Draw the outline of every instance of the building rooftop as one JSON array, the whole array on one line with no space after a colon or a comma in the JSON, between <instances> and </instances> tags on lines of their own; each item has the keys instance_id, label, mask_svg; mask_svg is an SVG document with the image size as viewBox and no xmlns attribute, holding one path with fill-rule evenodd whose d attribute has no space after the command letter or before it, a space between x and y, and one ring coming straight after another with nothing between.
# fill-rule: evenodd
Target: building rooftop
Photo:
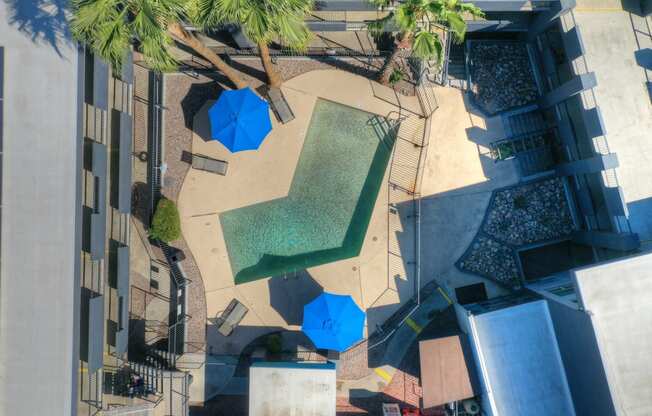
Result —
<instances>
[{"instance_id":1,"label":"building rooftop","mask_svg":"<svg viewBox=\"0 0 652 416\"><path fill-rule=\"evenodd\" d=\"M629 213L632 231L639 234L641 241L652 239L652 187L648 178L652 177L652 135L652 97L648 88L645 68L642 59L652 45L652 38L644 18L618 9L574 11L576 23L580 27L588 70L596 73L597 85L594 89L596 100L602 115L610 152L617 154L620 165L617 169L618 182L622 189ZM647 68L648 76L652 75L652 68Z\"/></svg>"},{"instance_id":2,"label":"building rooftop","mask_svg":"<svg viewBox=\"0 0 652 416\"><path fill-rule=\"evenodd\" d=\"M535 301L472 316L472 323L474 348L480 363L479 370L491 409L491 413L495 416L527 415L531 416L574 415L574 409L567 381L546 301Z\"/></svg>"},{"instance_id":3,"label":"building rooftop","mask_svg":"<svg viewBox=\"0 0 652 416\"><path fill-rule=\"evenodd\" d=\"M336 376L335 365L331 363L260 362L252 364L250 370L249 393L249 416L283 416L287 415L324 416L335 415L336 403Z\"/></svg>"},{"instance_id":4,"label":"building rooftop","mask_svg":"<svg viewBox=\"0 0 652 416\"><path fill-rule=\"evenodd\" d=\"M78 65L80 61L77 46L68 39L65 30L65 12L50 2L15 2L0 2L0 46L4 46L4 88L2 208L2 223L0 315L0 381L0 414L21 414L32 415L51 414L64 415L73 413L77 401L79 301L78 265L80 254L79 209L79 176L81 156L78 122L79 88Z\"/></svg>"},{"instance_id":5,"label":"building rooftop","mask_svg":"<svg viewBox=\"0 0 652 416\"><path fill-rule=\"evenodd\" d=\"M442 338L419 341L420 368L423 392L423 407L426 409L452 402L470 398L476 395L472 370L467 363L472 363L472 357L466 354L469 345L465 343L466 339L458 335Z\"/></svg>"},{"instance_id":6,"label":"building rooftop","mask_svg":"<svg viewBox=\"0 0 652 416\"><path fill-rule=\"evenodd\" d=\"M652 415L652 363L648 357L652 348L652 303L649 299L652 295L652 254L647 254L576 270L573 273L579 293L580 303L590 314L615 407L618 415L635 416Z\"/></svg>"}]
</instances>

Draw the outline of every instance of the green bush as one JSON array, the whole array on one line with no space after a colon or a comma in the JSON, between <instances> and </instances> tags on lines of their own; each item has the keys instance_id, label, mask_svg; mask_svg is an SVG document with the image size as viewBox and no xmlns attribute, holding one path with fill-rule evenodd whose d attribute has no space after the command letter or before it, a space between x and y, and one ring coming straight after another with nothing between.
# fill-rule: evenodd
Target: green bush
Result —
<instances>
[{"instance_id":1,"label":"green bush","mask_svg":"<svg viewBox=\"0 0 652 416\"><path fill-rule=\"evenodd\" d=\"M400 81L404 79L405 75L403 71L400 69L396 68L395 67L390 75L389 80L390 85L393 86L400 82Z\"/></svg>"},{"instance_id":2,"label":"green bush","mask_svg":"<svg viewBox=\"0 0 652 416\"><path fill-rule=\"evenodd\" d=\"M179 213L175 204L168 199L162 198L158 203L152 220L152 224L149 232L150 238L157 239L167 243L177 239L181 236L180 219Z\"/></svg>"}]
</instances>

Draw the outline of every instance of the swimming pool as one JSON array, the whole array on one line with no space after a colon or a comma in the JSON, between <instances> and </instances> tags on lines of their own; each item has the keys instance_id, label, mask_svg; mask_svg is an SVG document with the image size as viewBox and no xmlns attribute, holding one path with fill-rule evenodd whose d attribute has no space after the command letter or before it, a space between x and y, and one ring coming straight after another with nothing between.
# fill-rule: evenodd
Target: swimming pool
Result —
<instances>
[{"instance_id":1,"label":"swimming pool","mask_svg":"<svg viewBox=\"0 0 652 416\"><path fill-rule=\"evenodd\" d=\"M220 213L220 220L236 284L271 276L279 275L359 255L391 153L394 136L385 118L323 99L318 99L316 103L288 196Z\"/></svg>"}]
</instances>

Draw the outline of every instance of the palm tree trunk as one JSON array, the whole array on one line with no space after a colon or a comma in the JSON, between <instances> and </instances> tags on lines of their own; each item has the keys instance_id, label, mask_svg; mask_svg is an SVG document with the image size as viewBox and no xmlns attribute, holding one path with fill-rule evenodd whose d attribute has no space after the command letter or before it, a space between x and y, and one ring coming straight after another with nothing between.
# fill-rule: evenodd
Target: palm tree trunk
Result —
<instances>
[{"instance_id":1,"label":"palm tree trunk","mask_svg":"<svg viewBox=\"0 0 652 416\"><path fill-rule=\"evenodd\" d=\"M380 83L385 86L390 86L390 77L394 70L396 64L400 55L401 50L397 45L390 56L386 61L379 78Z\"/></svg>"},{"instance_id":2,"label":"palm tree trunk","mask_svg":"<svg viewBox=\"0 0 652 416\"><path fill-rule=\"evenodd\" d=\"M410 33L401 33L399 41L395 42L395 47L391 55L386 61L379 78L379 82L383 85L390 86L390 77L398 63L400 57L403 50L411 48L412 34Z\"/></svg>"},{"instance_id":3,"label":"palm tree trunk","mask_svg":"<svg viewBox=\"0 0 652 416\"><path fill-rule=\"evenodd\" d=\"M178 23L174 23L169 25L168 26L168 32L174 37L188 46L201 55L210 62L233 83L235 87L239 89L248 87L248 83L244 82L238 75L237 72L222 60L219 55L206 46L196 37L187 31Z\"/></svg>"},{"instance_id":4,"label":"palm tree trunk","mask_svg":"<svg viewBox=\"0 0 652 416\"><path fill-rule=\"evenodd\" d=\"M283 81L281 76L275 68L273 63L272 63L268 46L266 43L261 41L262 42L258 42L258 48L260 53L260 57L265 71L268 79L269 87L276 88L280 87Z\"/></svg>"}]
</instances>

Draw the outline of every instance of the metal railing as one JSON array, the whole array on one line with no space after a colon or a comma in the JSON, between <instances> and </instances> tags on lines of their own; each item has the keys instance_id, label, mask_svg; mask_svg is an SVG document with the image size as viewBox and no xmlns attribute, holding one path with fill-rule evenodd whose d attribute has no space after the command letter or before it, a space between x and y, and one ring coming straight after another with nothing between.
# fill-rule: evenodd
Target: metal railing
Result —
<instances>
[{"instance_id":1,"label":"metal railing","mask_svg":"<svg viewBox=\"0 0 652 416\"><path fill-rule=\"evenodd\" d=\"M270 55L273 57L366 57L382 57L391 55L391 51L374 49L364 50L359 50L340 46L336 47L309 47L303 50L299 51L288 48L270 48ZM258 48L254 47L250 48L235 48L223 46L211 47L214 52L231 57L248 56L253 56L258 57L259 53Z\"/></svg>"},{"instance_id":2,"label":"metal railing","mask_svg":"<svg viewBox=\"0 0 652 416\"><path fill-rule=\"evenodd\" d=\"M153 213L155 209L155 205L160 197L161 188L164 184L164 176L166 167L163 162L164 158L163 138L163 110L165 109L164 102L164 79L162 74L150 70L150 107L151 133L149 147L150 174L151 200L151 212Z\"/></svg>"},{"instance_id":3,"label":"metal railing","mask_svg":"<svg viewBox=\"0 0 652 416\"><path fill-rule=\"evenodd\" d=\"M428 77L427 69L424 68L420 71L416 86L417 97L424 113L424 117L428 118L436 111L439 105L434 91L435 84ZM423 66L423 62L419 65Z\"/></svg>"},{"instance_id":4,"label":"metal railing","mask_svg":"<svg viewBox=\"0 0 652 416\"><path fill-rule=\"evenodd\" d=\"M404 324L421 305L421 198L420 187L424 171L424 164L427 156L427 152L429 144L430 128L429 126L432 120L432 113L425 119L421 143L417 146L419 149L419 156L416 168L414 173L415 177L414 181L415 185L413 192L408 192L411 197L413 211L412 215L414 230L414 236L415 258L413 263L415 280L415 296L407 302L400 308L379 328L380 330L373 333L368 339L370 343L367 350L375 348L388 341L398 328ZM392 159L392 164L401 162ZM392 215L391 208L389 215Z\"/></svg>"},{"instance_id":5,"label":"metal railing","mask_svg":"<svg viewBox=\"0 0 652 416\"><path fill-rule=\"evenodd\" d=\"M164 145L164 112L165 108L164 97L164 78L162 74L150 70L150 90L149 95L151 130L148 146L149 154L149 178L151 195L150 208L152 214L155 210L156 205L161 196L161 190L164 185L164 177L166 172ZM152 242L159 247L164 255L177 290L183 290L182 297L176 296L176 302L183 302L185 298L185 287L191 283L177 262L173 260L174 254L172 248L165 243L157 240ZM172 365L173 365L177 355L184 352L179 350L177 341L180 329L187 321L188 315L185 315L185 305L183 305L183 318L173 323L168 330L168 346L170 354L174 357ZM173 299L156 294L151 294L169 302Z\"/></svg>"}]
</instances>

